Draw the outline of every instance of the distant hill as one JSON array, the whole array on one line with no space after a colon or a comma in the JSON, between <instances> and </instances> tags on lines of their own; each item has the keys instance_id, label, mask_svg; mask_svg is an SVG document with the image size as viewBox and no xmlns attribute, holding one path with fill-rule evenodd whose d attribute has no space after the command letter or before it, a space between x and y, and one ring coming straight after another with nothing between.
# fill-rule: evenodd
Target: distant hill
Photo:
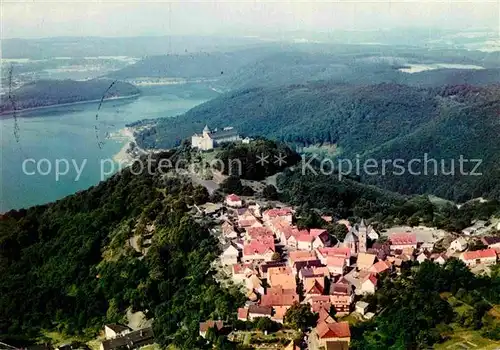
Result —
<instances>
[{"instance_id":1,"label":"distant hill","mask_svg":"<svg viewBox=\"0 0 500 350\"><path fill-rule=\"evenodd\" d=\"M431 51L417 47L373 45L311 44L271 43L239 50L192 52L144 57L141 61L109 74L109 77L120 79L133 79L142 77L165 78L209 78L213 80L213 86L222 91L262 86L268 87L322 80L332 81L338 83L365 84L392 83L429 87L441 86L447 84L463 84L484 85L500 81L498 54L476 51L436 49ZM416 65L435 65L432 70L410 74L398 69ZM447 68L435 69L449 64L453 69ZM464 69L469 66L485 69Z\"/></svg>"},{"instance_id":2,"label":"distant hill","mask_svg":"<svg viewBox=\"0 0 500 350\"><path fill-rule=\"evenodd\" d=\"M499 171L500 147L500 126L498 114L500 107L500 86L476 87L464 85L439 88L423 88L394 84L382 84L362 86L317 82L283 87L253 88L225 94L192 109L180 117L159 119L154 126L138 135L138 141L141 146L164 148L172 147L181 140L202 129L205 124L214 127L231 125L247 136L265 136L300 146L327 142L336 145L342 157L354 159L358 153L361 158L392 159L402 158L408 161L413 158L422 158L426 152L431 157L448 160L447 167L453 158L457 164L460 155L467 159L484 159L481 168L483 176L379 176L367 176L364 181L403 193L428 193L455 200L461 201L480 196L500 198Z\"/></svg>"},{"instance_id":3,"label":"distant hill","mask_svg":"<svg viewBox=\"0 0 500 350\"><path fill-rule=\"evenodd\" d=\"M5 95L0 105L0 114L12 112L14 110L19 110L71 103L98 100L104 98L108 99L135 95L139 93L139 89L133 85L129 83L118 81L114 82L107 79L95 79L85 81L63 80L41 80L26 84L12 92L13 99L9 99Z\"/></svg>"}]
</instances>

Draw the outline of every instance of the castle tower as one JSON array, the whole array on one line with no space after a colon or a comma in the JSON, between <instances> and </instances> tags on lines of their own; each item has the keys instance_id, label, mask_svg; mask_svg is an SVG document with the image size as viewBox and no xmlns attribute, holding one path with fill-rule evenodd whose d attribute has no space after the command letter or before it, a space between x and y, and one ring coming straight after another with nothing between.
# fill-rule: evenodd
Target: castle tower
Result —
<instances>
[{"instance_id":1,"label":"castle tower","mask_svg":"<svg viewBox=\"0 0 500 350\"><path fill-rule=\"evenodd\" d=\"M358 251L364 254L367 250L367 241L368 227L367 227L364 219L362 219L360 224L358 228L358 241L359 239L358 246Z\"/></svg>"},{"instance_id":2,"label":"castle tower","mask_svg":"<svg viewBox=\"0 0 500 350\"><path fill-rule=\"evenodd\" d=\"M203 130L203 135L204 137L208 137L211 132L207 125L206 124Z\"/></svg>"}]
</instances>

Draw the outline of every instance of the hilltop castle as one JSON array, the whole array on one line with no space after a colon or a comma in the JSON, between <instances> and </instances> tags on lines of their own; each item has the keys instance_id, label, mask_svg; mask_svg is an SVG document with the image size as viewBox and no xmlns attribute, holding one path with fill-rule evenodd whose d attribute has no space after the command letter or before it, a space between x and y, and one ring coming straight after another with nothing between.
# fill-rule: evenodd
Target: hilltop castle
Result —
<instances>
[{"instance_id":1,"label":"hilltop castle","mask_svg":"<svg viewBox=\"0 0 500 350\"><path fill-rule=\"evenodd\" d=\"M193 148L197 148L201 150L210 150L222 143L240 141L241 138L237 131L232 127L226 127L219 131L216 129L212 132L207 125L203 128L202 134L194 134L191 139L191 143Z\"/></svg>"}]
</instances>

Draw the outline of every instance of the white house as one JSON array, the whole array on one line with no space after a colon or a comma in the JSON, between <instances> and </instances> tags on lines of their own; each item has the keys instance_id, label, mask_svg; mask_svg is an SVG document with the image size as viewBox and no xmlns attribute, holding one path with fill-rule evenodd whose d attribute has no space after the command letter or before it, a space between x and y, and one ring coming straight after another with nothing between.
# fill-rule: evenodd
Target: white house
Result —
<instances>
[{"instance_id":1,"label":"white house","mask_svg":"<svg viewBox=\"0 0 500 350\"><path fill-rule=\"evenodd\" d=\"M131 332L130 328L126 326L118 324L108 324L104 326L105 338L108 339L113 339L117 337L122 336Z\"/></svg>"},{"instance_id":2,"label":"white house","mask_svg":"<svg viewBox=\"0 0 500 350\"><path fill-rule=\"evenodd\" d=\"M369 303L362 301L358 301L355 305L355 311L362 315L366 315L365 314L368 309L369 305Z\"/></svg>"},{"instance_id":3,"label":"white house","mask_svg":"<svg viewBox=\"0 0 500 350\"><path fill-rule=\"evenodd\" d=\"M362 294L374 294L377 288L377 279L375 275L373 274L369 274L364 280L361 284L360 290Z\"/></svg>"},{"instance_id":4,"label":"white house","mask_svg":"<svg viewBox=\"0 0 500 350\"><path fill-rule=\"evenodd\" d=\"M328 257L326 260L326 265L331 274L336 275L343 275L346 267L346 262L344 258L340 257Z\"/></svg>"},{"instance_id":5,"label":"white house","mask_svg":"<svg viewBox=\"0 0 500 350\"><path fill-rule=\"evenodd\" d=\"M297 249L302 250L308 250L312 251L313 249L313 243L315 238L312 236L308 234L300 234L295 238L297 243Z\"/></svg>"},{"instance_id":6,"label":"white house","mask_svg":"<svg viewBox=\"0 0 500 350\"><path fill-rule=\"evenodd\" d=\"M467 241L464 237L460 237L451 242L449 249L454 252L462 252L466 250L468 245L467 242Z\"/></svg>"},{"instance_id":7,"label":"white house","mask_svg":"<svg viewBox=\"0 0 500 350\"><path fill-rule=\"evenodd\" d=\"M221 255L221 261L222 265L233 265L238 263L239 252L237 248L230 244L223 252Z\"/></svg>"},{"instance_id":8,"label":"white house","mask_svg":"<svg viewBox=\"0 0 500 350\"><path fill-rule=\"evenodd\" d=\"M327 230L321 229L311 229L310 231L310 235L314 237L313 245L313 249L316 249L328 247L331 245L330 238L328 233Z\"/></svg>"},{"instance_id":9,"label":"white house","mask_svg":"<svg viewBox=\"0 0 500 350\"><path fill-rule=\"evenodd\" d=\"M417 257L416 259L420 264L427 260L429 260L429 258L430 254L426 252L421 252Z\"/></svg>"},{"instance_id":10,"label":"white house","mask_svg":"<svg viewBox=\"0 0 500 350\"><path fill-rule=\"evenodd\" d=\"M227 195L225 201L228 206L238 208L242 206L242 201L240 197L234 194Z\"/></svg>"}]
</instances>

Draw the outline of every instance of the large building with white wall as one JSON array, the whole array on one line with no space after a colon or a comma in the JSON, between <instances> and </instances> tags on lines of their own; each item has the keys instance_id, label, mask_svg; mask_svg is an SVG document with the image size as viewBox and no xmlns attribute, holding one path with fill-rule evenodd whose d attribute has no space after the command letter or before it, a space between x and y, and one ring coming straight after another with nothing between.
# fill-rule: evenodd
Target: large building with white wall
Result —
<instances>
[{"instance_id":1,"label":"large building with white wall","mask_svg":"<svg viewBox=\"0 0 500 350\"><path fill-rule=\"evenodd\" d=\"M193 148L197 148L201 150L210 150L214 148L223 143L241 141L241 138L238 133L234 128L230 127L223 128L220 132L216 129L212 132L206 125L201 134L194 134L191 139L191 143Z\"/></svg>"}]
</instances>

